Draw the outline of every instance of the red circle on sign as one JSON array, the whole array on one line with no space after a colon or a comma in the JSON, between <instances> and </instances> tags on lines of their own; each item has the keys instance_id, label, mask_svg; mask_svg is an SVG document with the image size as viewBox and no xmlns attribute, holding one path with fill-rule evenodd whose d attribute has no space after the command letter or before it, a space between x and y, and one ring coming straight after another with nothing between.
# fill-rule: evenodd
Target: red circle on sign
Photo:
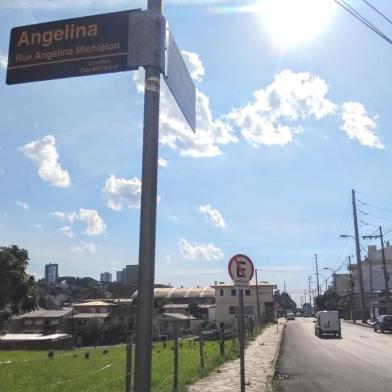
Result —
<instances>
[{"instance_id":1,"label":"red circle on sign","mask_svg":"<svg viewBox=\"0 0 392 392\"><path fill-rule=\"evenodd\" d=\"M231 258L228 264L228 273L232 280L235 280L231 270L231 266L232 264L237 262L237 258L241 257L243 259L248 263L251 268L251 272L249 277L246 277L250 280L249 281L253 278L254 272L254 267L253 263L249 257L243 254L237 254Z\"/></svg>"}]
</instances>

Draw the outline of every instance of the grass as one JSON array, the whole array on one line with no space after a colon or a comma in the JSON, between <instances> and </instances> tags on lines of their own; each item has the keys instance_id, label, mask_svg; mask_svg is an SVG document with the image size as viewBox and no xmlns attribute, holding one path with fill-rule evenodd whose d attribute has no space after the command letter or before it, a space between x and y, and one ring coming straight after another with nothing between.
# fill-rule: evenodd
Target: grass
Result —
<instances>
[{"instance_id":1,"label":"grass","mask_svg":"<svg viewBox=\"0 0 392 392\"><path fill-rule=\"evenodd\" d=\"M64 351L54 351L54 359L49 359L47 351L0 351L0 392L31 392L35 391L46 392L54 391L58 392L77 391L119 391L124 391L125 354L125 346L109 347L105 355L102 348ZM200 370L199 347L199 342L180 341L179 356L179 372L178 379L179 385L178 392L186 391L186 386L211 372L224 362L238 357L239 353L238 339L225 341L225 356L221 357L219 351L219 341L205 342L204 350L205 368ZM154 343L152 370L152 392L171 392L173 377L173 342L168 342L165 348L163 342ZM85 352L89 352L89 359L85 358Z\"/></svg>"}]
</instances>

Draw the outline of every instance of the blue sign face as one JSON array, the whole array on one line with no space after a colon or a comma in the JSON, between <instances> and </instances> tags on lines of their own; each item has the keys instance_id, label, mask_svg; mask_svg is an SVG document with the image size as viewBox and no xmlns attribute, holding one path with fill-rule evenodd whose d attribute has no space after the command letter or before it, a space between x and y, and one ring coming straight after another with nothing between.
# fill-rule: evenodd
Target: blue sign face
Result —
<instances>
[{"instance_id":1,"label":"blue sign face","mask_svg":"<svg viewBox=\"0 0 392 392\"><path fill-rule=\"evenodd\" d=\"M124 71L132 69L128 64L128 49L129 15L134 12L141 12L137 10L111 13L38 24L13 28L11 33L6 84L12 84L69 77Z\"/></svg>"},{"instance_id":2,"label":"blue sign face","mask_svg":"<svg viewBox=\"0 0 392 392\"><path fill-rule=\"evenodd\" d=\"M166 82L176 101L193 131L195 131L196 125L196 92L195 87L185 63L174 39L173 35L169 32L168 38L166 43L167 47L167 57Z\"/></svg>"}]
</instances>

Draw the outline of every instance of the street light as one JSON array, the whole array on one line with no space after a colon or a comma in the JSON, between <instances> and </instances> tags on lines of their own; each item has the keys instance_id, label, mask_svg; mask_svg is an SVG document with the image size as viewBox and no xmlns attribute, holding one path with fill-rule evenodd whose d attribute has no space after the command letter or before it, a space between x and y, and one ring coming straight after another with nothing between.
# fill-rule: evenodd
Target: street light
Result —
<instances>
[{"instance_id":1,"label":"street light","mask_svg":"<svg viewBox=\"0 0 392 392\"><path fill-rule=\"evenodd\" d=\"M342 235L341 233L340 238L351 238L355 240L355 237L351 235L343 234ZM364 247L362 246L364 245L359 244L360 248L365 252L366 256L368 253L367 249Z\"/></svg>"}]
</instances>

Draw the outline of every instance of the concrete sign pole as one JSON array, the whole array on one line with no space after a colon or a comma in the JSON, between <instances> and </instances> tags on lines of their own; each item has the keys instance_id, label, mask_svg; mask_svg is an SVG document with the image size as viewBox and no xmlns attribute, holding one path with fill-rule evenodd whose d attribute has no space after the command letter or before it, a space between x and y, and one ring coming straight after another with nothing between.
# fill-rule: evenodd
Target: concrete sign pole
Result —
<instances>
[{"instance_id":1,"label":"concrete sign pole","mask_svg":"<svg viewBox=\"0 0 392 392\"><path fill-rule=\"evenodd\" d=\"M143 139L142 182L139 251L139 277L136 334L135 365L135 381L134 388L135 392L149 392L151 388L152 335L154 296L155 247L156 237L157 180L158 168L159 107L160 95L160 68L156 66L145 66L144 118ZM162 0L148 0L148 11L160 16L162 12Z\"/></svg>"},{"instance_id":2,"label":"concrete sign pole","mask_svg":"<svg viewBox=\"0 0 392 392\"><path fill-rule=\"evenodd\" d=\"M244 315L243 293L243 289L249 289L249 283L253 276L254 272L254 265L250 258L242 254L237 254L230 259L228 266L228 271L231 278L233 280L235 289L239 289L239 335L240 357L240 391L245 392L245 338ZM257 284L256 289L257 291Z\"/></svg>"},{"instance_id":3,"label":"concrete sign pole","mask_svg":"<svg viewBox=\"0 0 392 392\"><path fill-rule=\"evenodd\" d=\"M245 352L244 323L244 319L243 296L243 289L239 289L239 314L240 312L239 323L240 325L239 332L240 358L240 390L241 392L245 392Z\"/></svg>"}]
</instances>

